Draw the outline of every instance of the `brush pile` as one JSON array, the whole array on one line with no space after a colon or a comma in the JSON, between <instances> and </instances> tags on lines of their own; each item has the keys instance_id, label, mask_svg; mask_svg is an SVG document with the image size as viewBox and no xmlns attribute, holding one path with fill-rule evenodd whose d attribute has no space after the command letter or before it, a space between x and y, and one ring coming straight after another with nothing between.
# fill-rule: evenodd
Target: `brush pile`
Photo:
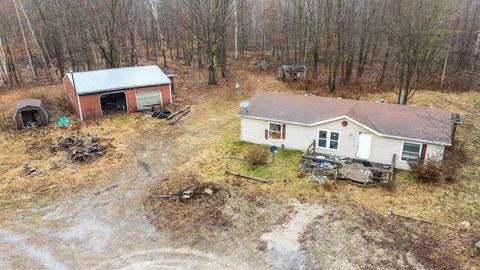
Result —
<instances>
[{"instance_id":1,"label":"brush pile","mask_svg":"<svg viewBox=\"0 0 480 270\"><path fill-rule=\"evenodd\" d=\"M106 147L100 144L100 139L97 137L93 137L89 140L85 140L77 136L72 135L66 138L60 138L57 145L51 149L53 153L60 151L66 151L69 159L75 162L83 162L92 161L104 155L107 151Z\"/></svg>"},{"instance_id":2,"label":"brush pile","mask_svg":"<svg viewBox=\"0 0 480 270\"><path fill-rule=\"evenodd\" d=\"M151 192L145 202L145 204L149 210L147 217L155 226L162 230L170 230L177 231L181 234L192 233L197 232L200 227L203 230L216 230L229 227L231 223L230 217L223 213L222 209L225 203L225 193L222 192L222 188L218 184L210 182L204 182L199 180L200 176L192 172L175 171L167 174ZM182 228L181 232L178 228Z\"/></svg>"},{"instance_id":3,"label":"brush pile","mask_svg":"<svg viewBox=\"0 0 480 270\"><path fill-rule=\"evenodd\" d=\"M166 195L160 194L162 195L152 195L153 198L169 198L178 199L183 202L194 199L197 199L207 195L212 195L218 191L218 189L211 185L203 185L197 186L193 186L176 193Z\"/></svg>"}]
</instances>

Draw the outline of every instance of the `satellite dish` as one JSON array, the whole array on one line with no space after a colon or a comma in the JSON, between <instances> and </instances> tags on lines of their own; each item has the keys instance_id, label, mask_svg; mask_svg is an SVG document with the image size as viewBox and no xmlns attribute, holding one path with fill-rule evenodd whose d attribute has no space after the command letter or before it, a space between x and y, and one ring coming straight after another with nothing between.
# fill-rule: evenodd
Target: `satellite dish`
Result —
<instances>
[{"instance_id":1,"label":"satellite dish","mask_svg":"<svg viewBox=\"0 0 480 270\"><path fill-rule=\"evenodd\" d=\"M243 109L248 110L246 109L250 106L250 102L248 100L244 100L240 102L240 107Z\"/></svg>"}]
</instances>

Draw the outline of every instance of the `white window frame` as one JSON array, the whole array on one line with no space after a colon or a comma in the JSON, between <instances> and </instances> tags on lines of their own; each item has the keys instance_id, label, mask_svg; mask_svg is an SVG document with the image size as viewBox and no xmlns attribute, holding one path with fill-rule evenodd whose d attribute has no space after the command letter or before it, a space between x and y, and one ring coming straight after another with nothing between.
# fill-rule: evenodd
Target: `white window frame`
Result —
<instances>
[{"instance_id":1,"label":"white window frame","mask_svg":"<svg viewBox=\"0 0 480 270\"><path fill-rule=\"evenodd\" d=\"M316 136L317 144L317 148L334 151L339 151L340 145L340 140L341 132L335 130L319 129L318 128ZM320 146L319 143L319 132L322 131L327 132L326 145L325 147ZM330 148L331 136L331 132L339 134L338 135L338 140L336 140L337 144L337 149L334 149Z\"/></svg>"},{"instance_id":2,"label":"white window frame","mask_svg":"<svg viewBox=\"0 0 480 270\"><path fill-rule=\"evenodd\" d=\"M422 148L423 147L422 143L413 142L409 141L402 141L402 147L400 153L400 161L407 163L410 160L404 160L403 157L404 147L405 143L413 144L421 146L419 147L418 158L421 158ZM413 152L406 151L409 153L412 153L413 155Z\"/></svg>"},{"instance_id":3,"label":"white window frame","mask_svg":"<svg viewBox=\"0 0 480 270\"><path fill-rule=\"evenodd\" d=\"M268 129L268 140L279 141L283 141L283 125L282 123L272 122L268 122L267 131ZM280 139L276 139L271 137L271 133L270 126L272 124L281 126L280 127ZM277 133L277 131L273 131L276 133Z\"/></svg>"}]
</instances>

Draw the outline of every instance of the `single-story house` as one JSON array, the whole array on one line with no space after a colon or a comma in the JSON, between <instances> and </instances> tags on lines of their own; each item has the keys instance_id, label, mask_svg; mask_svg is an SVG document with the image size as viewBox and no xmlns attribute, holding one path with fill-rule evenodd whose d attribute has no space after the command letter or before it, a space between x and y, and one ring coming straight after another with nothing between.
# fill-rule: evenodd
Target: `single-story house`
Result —
<instances>
[{"instance_id":1,"label":"single-story house","mask_svg":"<svg viewBox=\"0 0 480 270\"><path fill-rule=\"evenodd\" d=\"M172 103L172 96L173 74L165 75L159 67L154 65L146 66L131 67L108 69L92 71L67 73L63 79L66 97L68 104L79 117L82 121L101 117L105 114L112 112L122 112L129 113L159 105L162 107Z\"/></svg>"},{"instance_id":2,"label":"single-story house","mask_svg":"<svg viewBox=\"0 0 480 270\"><path fill-rule=\"evenodd\" d=\"M401 169L409 169L408 160L431 158L442 158L445 147L452 145L452 138L453 128L452 113L448 110L430 107L401 105L376 102L354 100L262 91L257 91L254 96L250 99L248 108L242 110L237 114L241 119L241 140L259 144L271 145L304 151L315 141L317 152L332 155L384 164L392 164L392 158L395 153L394 167Z\"/></svg>"},{"instance_id":3,"label":"single-story house","mask_svg":"<svg viewBox=\"0 0 480 270\"><path fill-rule=\"evenodd\" d=\"M17 106L13 117L18 129L23 129L33 127L44 126L48 125L49 121L49 113L45 104L42 100L29 98L29 99L21 100Z\"/></svg>"}]
</instances>

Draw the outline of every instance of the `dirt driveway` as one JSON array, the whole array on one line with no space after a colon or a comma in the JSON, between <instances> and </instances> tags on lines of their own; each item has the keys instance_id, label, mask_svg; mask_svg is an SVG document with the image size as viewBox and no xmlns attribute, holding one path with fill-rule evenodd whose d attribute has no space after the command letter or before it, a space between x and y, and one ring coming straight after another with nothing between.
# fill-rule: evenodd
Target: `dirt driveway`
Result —
<instances>
[{"instance_id":1,"label":"dirt driveway","mask_svg":"<svg viewBox=\"0 0 480 270\"><path fill-rule=\"evenodd\" d=\"M72 197L39 209L19 209L17 218L0 221L0 269L7 269L313 269L359 269L366 265L386 265L408 269L422 267L410 253L407 257L397 252L393 253L369 241L372 232L357 233L363 218L351 213L339 216L339 207L323 203L308 204L297 201L278 201L267 199L259 204L251 204L248 197L229 197L231 208L223 211L230 211L234 225L231 229L206 236L207 240L191 245L186 241L172 239L169 231L159 231L148 221L143 204L150 189L159 184L164 175L174 167L197 166L191 157L211 146L205 142L218 140L225 132L224 126L230 123L222 118L208 118L216 128L199 129L195 122L201 117L212 117L200 106L193 106L194 116L174 127L165 125L158 130L153 130L144 134L145 141L132 149L135 153L131 163L122 171L112 173L113 180L110 185L98 190L86 190ZM383 259L376 261L370 260L370 253Z\"/></svg>"},{"instance_id":2,"label":"dirt driveway","mask_svg":"<svg viewBox=\"0 0 480 270\"><path fill-rule=\"evenodd\" d=\"M227 190L228 198L224 210L232 219L232 228L207 235L199 243L191 244L189 240L172 239L171 232L159 230L149 222L144 204L150 190L161 183L164 175L176 167L199 167L206 165L194 157L210 155L208 149L226 133L238 137L238 121L234 115L240 97L232 96L219 103L215 96L223 89L217 89L215 93L194 93L203 99L203 103L193 106L191 116L174 127L165 124L159 128L145 132L140 143L132 142L129 150L134 153L130 163L122 171L111 171L112 181L106 186L95 190L84 189L74 195L41 208L18 209L11 219L0 220L0 269L366 269L436 269L475 268L476 260L465 256L472 253L467 247L470 243L457 239L446 230L442 231L447 236L443 238L432 236L428 228L413 223L387 219L355 205L332 191L326 200L319 199L312 203L307 203L296 200L275 200L276 193L272 192L266 196L238 196ZM263 83L263 79L259 77L242 85ZM463 264L459 264L454 259L458 255ZM451 256L449 250L459 251ZM447 245L452 249L439 249ZM232 185L239 190L243 187Z\"/></svg>"},{"instance_id":3,"label":"dirt driveway","mask_svg":"<svg viewBox=\"0 0 480 270\"><path fill-rule=\"evenodd\" d=\"M151 269L160 265L179 268L214 269L236 268L239 264L232 264L222 257L200 251L185 249L171 249L163 236L144 218L143 203L144 197L150 187L158 182L165 170L182 164L187 158L186 153L191 153L201 147L201 142L179 145L177 138L184 133L182 125L178 125L174 132L167 124L163 130L154 130L144 135L147 139L145 144L137 147L135 157L124 171L111 173L116 178L109 186L97 191L85 191L69 199L41 209L18 209L19 218L12 220L4 220L0 222L0 269L116 269L121 268L136 269L140 268Z\"/></svg>"}]
</instances>

